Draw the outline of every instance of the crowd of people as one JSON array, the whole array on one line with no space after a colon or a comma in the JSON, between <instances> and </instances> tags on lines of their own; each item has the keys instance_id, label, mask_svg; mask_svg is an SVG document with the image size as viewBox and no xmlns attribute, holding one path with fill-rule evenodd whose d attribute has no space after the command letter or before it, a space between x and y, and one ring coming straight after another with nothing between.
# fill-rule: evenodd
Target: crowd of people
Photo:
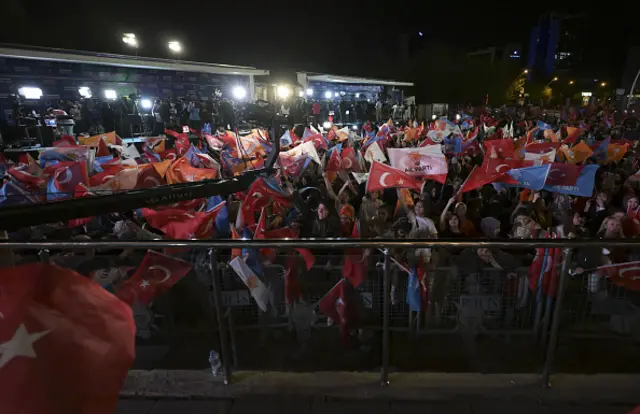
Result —
<instances>
[{"instance_id":1,"label":"crowd of people","mask_svg":"<svg viewBox=\"0 0 640 414\"><path fill-rule=\"evenodd\" d=\"M576 249L571 266L574 272L598 275L602 266L631 263L638 257L635 249L606 248L606 241L640 236L638 119L608 108L591 106L554 118L536 119L525 114L497 110L422 123L367 122L359 133L347 128L316 129L314 125L298 125L281 136L276 175L258 178L249 189L225 196L199 199L105 216L80 218L67 222L27 228L7 236L16 240L110 238L124 239L293 238L471 239L603 238L603 248ZM39 161L25 155L19 162L3 161L6 174L0 201L3 205L74 197L85 197L152 186L235 176L262 167L272 147L266 131L256 130L243 137L222 129L210 134L192 129L196 138L167 129L169 138L149 138L140 152L122 144L115 133L83 141L96 151L95 163L86 176L73 168L86 160L67 156L85 148L70 137L58 142L53 150L41 153ZM528 284L531 290L555 290L548 285L561 261L556 249L529 249L446 248L391 250L396 269L423 283L437 266L453 266L474 274L484 267L499 269L508 278L515 278L518 268L529 266ZM368 262L381 253L362 249L335 251L297 249L300 260L288 261L296 255L276 256L275 251L244 249L242 254L257 276L261 263L287 259L286 299L291 302L303 296L295 275L342 268L343 279L356 288L366 280ZM625 279L614 274L612 282L639 291L632 278ZM394 164L394 151L405 153L412 164ZM544 170L540 185L521 176ZM594 276L590 289L597 290L602 276ZM158 111L166 113L166 103L160 102ZM394 291L403 284L395 276ZM332 314L332 319L349 317Z\"/></svg>"}]
</instances>

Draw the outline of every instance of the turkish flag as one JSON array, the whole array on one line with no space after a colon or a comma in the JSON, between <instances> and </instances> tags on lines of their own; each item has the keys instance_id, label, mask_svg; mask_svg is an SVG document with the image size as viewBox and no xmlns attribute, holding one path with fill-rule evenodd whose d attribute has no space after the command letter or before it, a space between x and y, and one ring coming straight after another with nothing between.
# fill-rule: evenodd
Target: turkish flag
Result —
<instances>
[{"instance_id":1,"label":"turkish flag","mask_svg":"<svg viewBox=\"0 0 640 414\"><path fill-rule=\"evenodd\" d=\"M148 164L149 165L143 165L139 170L137 176L137 181L134 189L143 189L154 188L158 186L161 186L166 184L165 180L163 179L157 171L152 165Z\"/></svg>"},{"instance_id":2,"label":"turkish flag","mask_svg":"<svg viewBox=\"0 0 640 414\"><path fill-rule=\"evenodd\" d=\"M585 166L580 166L563 163L552 163L545 184L548 185L573 186L575 185L584 167Z\"/></svg>"},{"instance_id":3,"label":"turkish flag","mask_svg":"<svg viewBox=\"0 0 640 414\"><path fill-rule=\"evenodd\" d=\"M326 168L326 171L342 171L342 164L340 152L341 152L341 146L334 146L329 152L329 157Z\"/></svg>"},{"instance_id":4,"label":"turkish flag","mask_svg":"<svg viewBox=\"0 0 640 414\"><path fill-rule=\"evenodd\" d=\"M461 193L467 192L493 182L512 182L511 178L505 175L508 170L534 165L529 161L524 161L511 159L493 158L485 158L482 165L474 169L463 184L460 190Z\"/></svg>"},{"instance_id":5,"label":"turkish flag","mask_svg":"<svg viewBox=\"0 0 640 414\"><path fill-rule=\"evenodd\" d=\"M629 262L598 267L598 274L601 276L607 277L615 284L634 291L640 291L640 261L636 261L632 262Z\"/></svg>"},{"instance_id":6,"label":"turkish flag","mask_svg":"<svg viewBox=\"0 0 640 414\"><path fill-rule=\"evenodd\" d=\"M45 413L58 414L75 413L110 414L114 412L121 388L134 359L135 324L129 307L90 279L70 270L43 263L34 263L0 270L0 391L0 413L40 414Z\"/></svg>"},{"instance_id":7,"label":"turkish flag","mask_svg":"<svg viewBox=\"0 0 640 414\"><path fill-rule=\"evenodd\" d=\"M247 193L242 204L242 213L246 224L251 225L255 224L255 212L271 203L275 202L287 206L291 204L291 197L283 192L282 188L277 188L275 183L269 181L268 183L264 178L260 178L252 184Z\"/></svg>"},{"instance_id":8,"label":"turkish flag","mask_svg":"<svg viewBox=\"0 0 640 414\"><path fill-rule=\"evenodd\" d=\"M31 190L36 190L44 187L47 181L46 177L42 176L36 176L31 174L27 171L23 169L25 167L14 167L8 169L7 173L22 184L26 189Z\"/></svg>"},{"instance_id":9,"label":"turkish flag","mask_svg":"<svg viewBox=\"0 0 640 414\"><path fill-rule=\"evenodd\" d=\"M159 152L158 154L162 160L170 160L172 161L178 158L177 154L177 150L175 148L171 148L164 151Z\"/></svg>"},{"instance_id":10,"label":"turkish flag","mask_svg":"<svg viewBox=\"0 0 640 414\"><path fill-rule=\"evenodd\" d=\"M263 238L268 239L294 239L299 238L292 229L288 227L277 229L263 232ZM315 257L309 249L305 248L294 248L302 257L304 259L307 270L310 270L315 263ZM260 225L258 225L256 231L256 235L258 234L258 228L260 228ZM256 236L254 238L262 238Z\"/></svg>"},{"instance_id":11,"label":"turkish flag","mask_svg":"<svg viewBox=\"0 0 640 414\"><path fill-rule=\"evenodd\" d=\"M130 305L137 303L142 305L146 305L152 301L155 297L167 291L188 273L192 269L192 265L185 261L150 250L145 256L140 266L131 278L126 281L120 289L116 292L116 296Z\"/></svg>"},{"instance_id":12,"label":"turkish flag","mask_svg":"<svg viewBox=\"0 0 640 414\"><path fill-rule=\"evenodd\" d=\"M328 143L326 139L321 135L323 134L315 133L317 134L313 134L306 137L303 142L305 143L310 141L313 142L315 148L318 149L322 149L326 150L328 147Z\"/></svg>"},{"instance_id":13,"label":"turkish flag","mask_svg":"<svg viewBox=\"0 0 640 414\"><path fill-rule=\"evenodd\" d=\"M484 144L487 154L495 154L497 158L514 158L514 141L510 139L497 139L495 140L485 140Z\"/></svg>"},{"instance_id":14,"label":"turkish flag","mask_svg":"<svg viewBox=\"0 0 640 414\"><path fill-rule=\"evenodd\" d=\"M366 278L367 266L367 262L364 253L364 249L358 248L351 248L346 250L342 272L344 277L350 280L351 284L356 288L362 284ZM353 226L351 238L356 239L360 239L359 223L357 220Z\"/></svg>"},{"instance_id":15,"label":"turkish flag","mask_svg":"<svg viewBox=\"0 0 640 414\"><path fill-rule=\"evenodd\" d=\"M75 161L73 162L61 162L45 169L45 173L52 167L56 167L48 184L47 189L47 199L52 200L71 197L75 192L76 185L80 183L87 184L88 182L88 178L87 169L85 161Z\"/></svg>"},{"instance_id":16,"label":"turkish flag","mask_svg":"<svg viewBox=\"0 0 640 414\"><path fill-rule=\"evenodd\" d=\"M361 167L353 147L343 148L341 155L341 165L342 169L346 170L350 170L356 172L361 172Z\"/></svg>"},{"instance_id":17,"label":"turkish flag","mask_svg":"<svg viewBox=\"0 0 640 414\"><path fill-rule=\"evenodd\" d=\"M143 216L151 226L159 230L172 239L210 239L213 234L214 224L215 218L220 209L215 209L208 212L192 212L176 209L154 210L142 207L141 211Z\"/></svg>"},{"instance_id":18,"label":"turkish flag","mask_svg":"<svg viewBox=\"0 0 640 414\"><path fill-rule=\"evenodd\" d=\"M282 153L279 154L278 162L281 167L284 174L288 177L295 178L300 177L305 170L311 162L310 158L304 155L292 156Z\"/></svg>"},{"instance_id":19,"label":"turkish flag","mask_svg":"<svg viewBox=\"0 0 640 414\"><path fill-rule=\"evenodd\" d=\"M344 345L348 338L349 330L355 326L356 320L356 314L357 310L355 306L355 292L352 287L346 279L341 279L318 303L320 312L331 319L340 326L341 337Z\"/></svg>"},{"instance_id":20,"label":"turkish flag","mask_svg":"<svg viewBox=\"0 0 640 414\"><path fill-rule=\"evenodd\" d=\"M366 192L378 191L390 188L406 188L413 189L417 191L421 190L423 182L398 169L392 167L385 164L374 161L372 164L366 186Z\"/></svg>"},{"instance_id":21,"label":"turkish flag","mask_svg":"<svg viewBox=\"0 0 640 414\"><path fill-rule=\"evenodd\" d=\"M115 177L120 171L124 170L124 167L118 164L119 165L111 165L107 168L103 168L103 172L96 174L92 175L89 179L89 186L94 187L102 185L107 183L111 179Z\"/></svg>"},{"instance_id":22,"label":"turkish flag","mask_svg":"<svg viewBox=\"0 0 640 414\"><path fill-rule=\"evenodd\" d=\"M562 144L558 142L545 142L541 143L535 143L529 144L525 146L525 152L536 154L545 154L558 149Z\"/></svg>"}]
</instances>

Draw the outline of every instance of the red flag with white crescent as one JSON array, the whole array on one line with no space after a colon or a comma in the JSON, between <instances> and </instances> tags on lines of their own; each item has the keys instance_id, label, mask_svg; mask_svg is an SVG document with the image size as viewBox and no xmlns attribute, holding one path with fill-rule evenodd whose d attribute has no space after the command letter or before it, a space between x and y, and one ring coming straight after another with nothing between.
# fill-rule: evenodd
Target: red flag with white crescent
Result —
<instances>
[{"instance_id":1,"label":"red flag with white crescent","mask_svg":"<svg viewBox=\"0 0 640 414\"><path fill-rule=\"evenodd\" d=\"M366 192L379 191L389 188L406 188L413 189L417 191L421 190L423 183L422 181L411 176L403 171L375 161L372 164L367 181L366 188Z\"/></svg>"},{"instance_id":2,"label":"red flag with white crescent","mask_svg":"<svg viewBox=\"0 0 640 414\"><path fill-rule=\"evenodd\" d=\"M172 287L192 269L192 265L182 260L153 251L148 251L139 267L131 278L126 281L120 289L119 288L115 295L125 302L131 305L137 302L142 305L146 305L152 301L155 297L167 291Z\"/></svg>"},{"instance_id":3,"label":"red flag with white crescent","mask_svg":"<svg viewBox=\"0 0 640 414\"><path fill-rule=\"evenodd\" d=\"M630 262L602 266L598 268L598 275L609 278L613 283L624 288L636 291L640 291L640 261L636 261Z\"/></svg>"}]
</instances>

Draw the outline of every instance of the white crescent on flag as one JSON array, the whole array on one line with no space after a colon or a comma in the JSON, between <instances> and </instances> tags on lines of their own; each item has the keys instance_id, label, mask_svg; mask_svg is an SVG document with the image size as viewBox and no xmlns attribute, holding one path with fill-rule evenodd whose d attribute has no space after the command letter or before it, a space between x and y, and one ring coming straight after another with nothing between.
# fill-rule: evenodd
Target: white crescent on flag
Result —
<instances>
[{"instance_id":1,"label":"white crescent on flag","mask_svg":"<svg viewBox=\"0 0 640 414\"><path fill-rule=\"evenodd\" d=\"M385 182L386 178L391 174L387 172L386 172L381 175L379 180L379 184L384 187L388 187L388 186Z\"/></svg>"},{"instance_id":2,"label":"white crescent on flag","mask_svg":"<svg viewBox=\"0 0 640 414\"><path fill-rule=\"evenodd\" d=\"M166 267L158 265L152 265L154 266L149 266L148 270L150 271L157 270L162 271L165 275L163 279L155 283L159 284L163 283L169 280L171 276L171 272Z\"/></svg>"},{"instance_id":3,"label":"white crescent on flag","mask_svg":"<svg viewBox=\"0 0 640 414\"><path fill-rule=\"evenodd\" d=\"M495 168L495 172L500 173L501 173L510 169L510 165L506 164L500 164ZM503 167L507 167L503 169L500 168Z\"/></svg>"},{"instance_id":4,"label":"white crescent on flag","mask_svg":"<svg viewBox=\"0 0 640 414\"><path fill-rule=\"evenodd\" d=\"M58 172L56 175L57 180L58 184L65 184L71 181L73 177L73 176L69 168L70 167L64 167L64 169ZM62 179L59 178L62 174L63 171L65 173L65 177L66 178Z\"/></svg>"}]
</instances>

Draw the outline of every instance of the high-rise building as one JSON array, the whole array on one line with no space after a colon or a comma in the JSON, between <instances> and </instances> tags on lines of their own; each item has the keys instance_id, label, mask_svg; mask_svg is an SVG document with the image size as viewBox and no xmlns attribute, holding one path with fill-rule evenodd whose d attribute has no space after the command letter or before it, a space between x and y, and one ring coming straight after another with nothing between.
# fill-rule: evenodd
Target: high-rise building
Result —
<instances>
[{"instance_id":1,"label":"high-rise building","mask_svg":"<svg viewBox=\"0 0 640 414\"><path fill-rule=\"evenodd\" d=\"M557 71L572 71L581 64L584 52L585 30L587 26L583 15L562 16L552 13L540 16L538 23L532 28L530 36L527 64L534 72L549 77Z\"/></svg>"}]
</instances>

